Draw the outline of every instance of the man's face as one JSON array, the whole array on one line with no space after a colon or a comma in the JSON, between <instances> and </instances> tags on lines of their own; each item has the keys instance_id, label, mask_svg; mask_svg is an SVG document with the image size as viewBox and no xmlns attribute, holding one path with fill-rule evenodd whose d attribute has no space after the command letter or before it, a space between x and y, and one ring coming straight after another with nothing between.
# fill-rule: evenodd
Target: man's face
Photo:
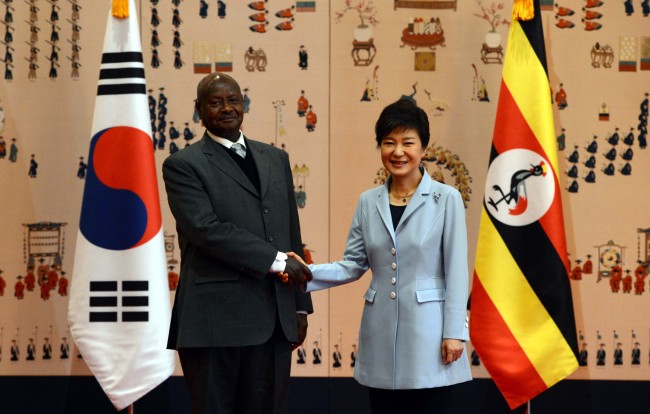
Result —
<instances>
[{"instance_id":1,"label":"man's face","mask_svg":"<svg viewBox=\"0 0 650 414\"><path fill-rule=\"evenodd\" d=\"M197 103L196 108L201 119L206 129L215 135L234 141L238 140L240 127L243 121L243 101L240 89L236 82L230 79L216 77L213 81L207 84L202 90Z\"/></svg>"}]
</instances>

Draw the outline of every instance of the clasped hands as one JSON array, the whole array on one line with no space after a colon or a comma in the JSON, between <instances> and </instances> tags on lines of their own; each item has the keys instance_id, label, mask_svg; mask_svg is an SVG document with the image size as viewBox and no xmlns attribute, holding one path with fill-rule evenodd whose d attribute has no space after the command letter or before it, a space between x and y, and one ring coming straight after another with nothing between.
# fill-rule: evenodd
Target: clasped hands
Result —
<instances>
[{"instance_id":1,"label":"clasped hands","mask_svg":"<svg viewBox=\"0 0 650 414\"><path fill-rule=\"evenodd\" d=\"M306 283L312 280L312 274L306 264L300 256L293 252L287 252L286 266L284 272L278 272L277 275L282 282L291 285L296 285L301 286L304 291L306 288Z\"/></svg>"}]
</instances>

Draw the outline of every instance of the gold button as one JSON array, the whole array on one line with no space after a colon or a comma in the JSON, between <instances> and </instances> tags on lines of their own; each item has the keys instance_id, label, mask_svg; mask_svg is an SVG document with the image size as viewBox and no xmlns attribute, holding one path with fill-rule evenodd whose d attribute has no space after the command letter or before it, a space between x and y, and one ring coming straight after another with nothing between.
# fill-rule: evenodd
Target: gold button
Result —
<instances>
[{"instance_id":1,"label":"gold button","mask_svg":"<svg viewBox=\"0 0 650 414\"><path fill-rule=\"evenodd\" d=\"M395 299L397 295L396 294L395 292L391 292L390 295L391 299Z\"/></svg>"},{"instance_id":2,"label":"gold button","mask_svg":"<svg viewBox=\"0 0 650 414\"><path fill-rule=\"evenodd\" d=\"M391 284L394 285L396 284L396 279L397 278L393 277L391 279Z\"/></svg>"},{"instance_id":3,"label":"gold button","mask_svg":"<svg viewBox=\"0 0 650 414\"><path fill-rule=\"evenodd\" d=\"M392 263L391 266L391 267L394 271L397 267L396 263Z\"/></svg>"}]
</instances>

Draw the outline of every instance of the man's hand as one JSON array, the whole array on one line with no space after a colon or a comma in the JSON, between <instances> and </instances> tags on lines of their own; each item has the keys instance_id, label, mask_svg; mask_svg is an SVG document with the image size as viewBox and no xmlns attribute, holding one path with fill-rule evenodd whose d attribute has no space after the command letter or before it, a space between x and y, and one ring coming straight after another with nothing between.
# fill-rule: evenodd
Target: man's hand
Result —
<instances>
[{"instance_id":1,"label":"man's hand","mask_svg":"<svg viewBox=\"0 0 650 414\"><path fill-rule=\"evenodd\" d=\"M288 283L290 285L297 285L305 288L306 282L313 280L311 272L305 264L297 259L295 254L288 254L288 256L284 273L279 275L284 283Z\"/></svg>"},{"instance_id":2,"label":"man's hand","mask_svg":"<svg viewBox=\"0 0 650 414\"><path fill-rule=\"evenodd\" d=\"M308 325L307 314L301 313L297 313L297 318L298 342L292 344L292 351L299 347L304 341L306 337Z\"/></svg>"},{"instance_id":3,"label":"man's hand","mask_svg":"<svg viewBox=\"0 0 650 414\"><path fill-rule=\"evenodd\" d=\"M306 262L302 259L303 258L294 252L290 251L288 252L286 252L286 253L288 257L292 257L294 258L304 265L307 266Z\"/></svg>"}]
</instances>

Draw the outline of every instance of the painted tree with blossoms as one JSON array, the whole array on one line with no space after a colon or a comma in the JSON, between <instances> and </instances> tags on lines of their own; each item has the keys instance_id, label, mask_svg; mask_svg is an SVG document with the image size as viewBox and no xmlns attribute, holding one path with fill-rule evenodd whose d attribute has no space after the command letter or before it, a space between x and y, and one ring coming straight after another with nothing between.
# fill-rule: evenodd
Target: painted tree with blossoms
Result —
<instances>
[{"instance_id":1,"label":"painted tree with blossoms","mask_svg":"<svg viewBox=\"0 0 650 414\"><path fill-rule=\"evenodd\" d=\"M481 9L482 13L474 13L475 16L487 21L491 27L491 31L497 31L495 29L501 25L509 25L510 21L505 18L500 17L504 7L504 3L498 3L494 2L488 5L485 5L482 0L475 0Z\"/></svg>"},{"instance_id":2,"label":"painted tree with blossoms","mask_svg":"<svg viewBox=\"0 0 650 414\"><path fill-rule=\"evenodd\" d=\"M352 0L344 0L344 8L340 11L335 11L335 22L339 23L343 17L349 11L355 11L360 19L360 27L367 27L367 23L375 27L379 22L376 17L377 13L376 7L372 0L359 0L353 4Z\"/></svg>"}]
</instances>

